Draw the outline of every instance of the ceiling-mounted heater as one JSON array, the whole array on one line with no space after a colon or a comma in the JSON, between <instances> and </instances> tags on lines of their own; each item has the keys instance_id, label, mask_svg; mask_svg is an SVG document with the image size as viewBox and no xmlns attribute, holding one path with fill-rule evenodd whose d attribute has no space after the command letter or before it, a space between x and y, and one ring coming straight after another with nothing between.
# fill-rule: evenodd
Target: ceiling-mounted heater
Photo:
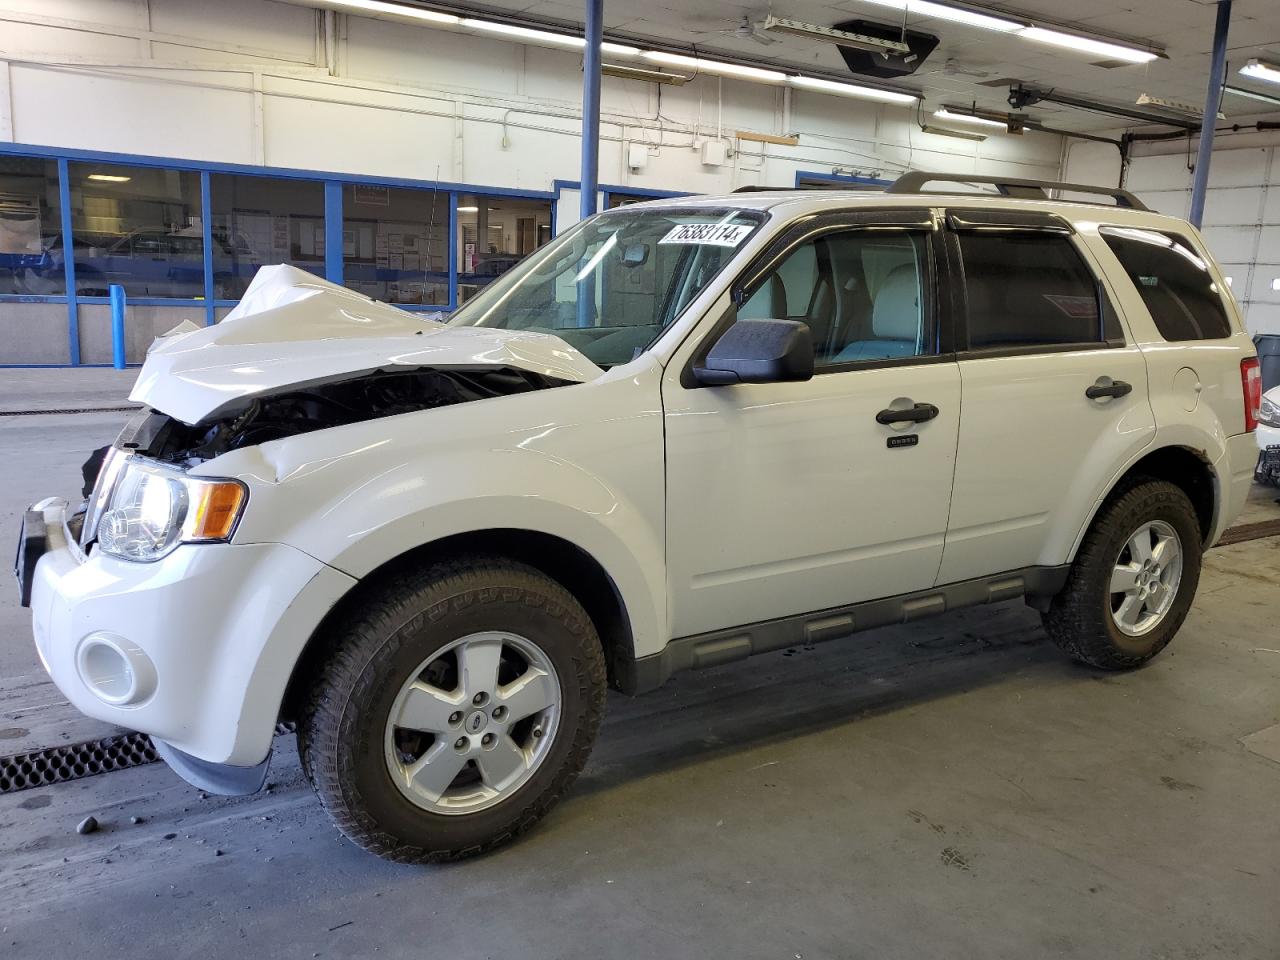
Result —
<instances>
[{"instance_id":1,"label":"ceiling-mounted heater","mask_svg":"<svg viewBox=\"0 0 1280 960\"><path fill-rule=\"evenodd\" d=\"M884 52L872 52L842 45L838 48L850 71L856 74L886 79L893 79L913 74L939 44L939 37L935 35L861 19L842 22L833 26L837 30L888 41L896 41L906 45L906 51Z\"/></svg>"}]
</instances>

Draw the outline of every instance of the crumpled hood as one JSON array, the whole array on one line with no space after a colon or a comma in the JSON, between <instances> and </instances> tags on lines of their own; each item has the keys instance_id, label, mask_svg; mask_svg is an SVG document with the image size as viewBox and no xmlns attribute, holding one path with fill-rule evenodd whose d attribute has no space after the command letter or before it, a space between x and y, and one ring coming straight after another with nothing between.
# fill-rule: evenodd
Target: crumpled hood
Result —
<instances>
[{"instance_id":1,"label":"crumpled hood","mask_svg":"<svg viewBox=\"0 0 1280 960\"><path fill-rule=\"evenodd\" d=\"M217 325L159 338L151 349L129 398L189 424L229 413L255 396L311 386L378 370L423 368L483 369L514 368L565 380L584 382L602 374L602 369L555 335L490 328L448 326L379 302L286 264L260 268L238 306Z\"/></svg>"}]
</instances>

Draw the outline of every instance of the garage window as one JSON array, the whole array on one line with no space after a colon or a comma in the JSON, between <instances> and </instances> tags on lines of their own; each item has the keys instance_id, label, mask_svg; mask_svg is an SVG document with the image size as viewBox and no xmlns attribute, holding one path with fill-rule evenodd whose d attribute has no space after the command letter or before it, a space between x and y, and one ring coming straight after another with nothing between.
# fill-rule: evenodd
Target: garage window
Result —
<instances>
[{"instance_id":1,"label":"garage window","mask_svg":"<svg viewBox=\"0 0 1280 960\"><path fill-rule=\"evenodd\" d=\"M56 162L30 158L0 158L0 294L57 295L65 293L65 286L58 183Z\"/></svg>"},{"instance_id":2,"label":"garage window","mask_svg":"<svg viewBox=\"0 0 1280 960\"><path fill-rule=\"evenodd\" d=\"M1101 310L1104 301L1097 281L1067 236L1047 233L987 232L979 230L958 233L967 301L967 328L969 349L1002 349L1098 343L1121 337L1118 322L1110 310Z\"/></svg>"},{"instance_id":3,"label":"garage window","mask_svg":"<svg viewBox=\"0 0 1280 960\"><path fill-rule=\"evenodd\" d=\"M106 296L111 284L121 284L131 297L202 298L204 294L203 244L199 175L192 171L75 162L69 164L76 291L80 296Z\"/></svg>"},{"instance_id":4,"label":"garage window","mask_svg":"<svg viewBox=\"0 0 1280 960\"><path fill-rule=\"evenodd\" d=\"M1224 338L1230 335L1231 329L1220 291L1206 263L1183 238L1176 235L1138 229L1103 227L1100 233L1135 285L1162 337L1171 342Z\"/></svg>"},{"instance_id":5,"label":"garage window","mask_svg":"<svg viewBox=\"0 0 1280 960\"><path fill-rule=\"evenodd\" d=\"M215 298L239 299L260 266L287 263L324 277L324 186L318 182L289 179L221 174L210 174Z\"/></svg>"},{"instance_id":6,"label":"garage window","mask_svg":"<svg viewBox=\"0 0 1280 960\"><path fill-rule=\"evenodd\" d=\"M376 299L397 304L447 305L449 301L448 268L449 199L447 193L350 182L343 185L343 241L344 285ZM323 257L323 242L319 253Z\"/></svg>"},{"instance_id":7,"label":"garage window","mask_svg":"<svg viewBox=\"0 0 1280 960\"><path fill-rule=\"evenodd\" d=\"M465 195L459 195L457 210L458 232L458 303L465 303L491 281L511 268L550 239L551 202L547 201Z\"/></svg>"}]
</instances>

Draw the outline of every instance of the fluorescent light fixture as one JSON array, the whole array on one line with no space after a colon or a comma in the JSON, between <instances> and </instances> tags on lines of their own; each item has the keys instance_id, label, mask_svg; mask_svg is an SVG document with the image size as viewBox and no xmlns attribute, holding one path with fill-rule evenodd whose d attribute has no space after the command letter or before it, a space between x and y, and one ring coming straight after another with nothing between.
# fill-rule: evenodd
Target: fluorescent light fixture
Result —
<instances>
[{"instance_id":1,"label":"fluorescent light fixture","mask_svg":"<svg viewBox=\"0 0 1280 960\"><path fill-rule=\"evenodd\" d=\"M583 49L586 45L585 37L576 36L529 28L503 23L472 18L465 18L460 21L460 25L468 29L503 35L539 44L547 44ZM640 50L636 47L604 41L602 45L602 51L617 55L628 56L639 56Z\"/></svg>"},{"instance_id":2,"label":"fluorescent light fixture","mask_svg":"<svg viewBox=\"0 0 1280 960\"><path fill-rule=\"evenodd\" d=\"M610 77L681 86L688 82L691 78L682 74L666 73L656 69L647 69L636 66L604 63L601 67L602 74Z\"/></svg>"},{"instance_id":3,"label":"fluorescent light fixture","mask_svg":"<svg viewBox=\"0 0 1280 960\"><path fill-rule=\"evenodd\" d=\"M971 141L982 142L987 139L986 134L974 132L956 130L952 129L933 126L925 123L921 128L923 132L935 135Z\"/></svg>"},{"instance_id":4,"label":"fluorescent light fixture","mask_svg":"<svg viewBox=\"0 0 1280 960\"><path fill-rule=\"evenodd\" d=\"M89 180L114 183L125 183L131 180L131 176L106 174L98 173L94 173L87 176Z\"/></svg>"},{"instance_id":5,"label":"fluorescent light fixture","mask_svg":"<svg viewBox=\"0 0 1280 960\"><path fill-rule=\"evenodd\" d=\"M790 84L797 87L846 96L889 103L910 104L919 99L917 95L834 81L820 78L797 75L788 78Z\"/></svg>"},{"instance_id":6,"label":"fluorescent light fixture","mask_svg":"<svg viewBox=\"0 0 1280 960\"><path fill-rule=\"evenodd\" d=\"M951 6L924 0L863 0L865 2L888 7L918 16L949 21L980 28L1004 32L1019 30L1025 27L1025 23L971 10L966 8Z\"/></svg>"},{"instance_id":7,"label":"fluorescent light fixture","mask_svg":"<svg viewBox=\"0 0 1280 960\"><path fill-rule=\"evenodd\" d=\"M455 15L400 3L386 2L382 0L303 0L302 5L315 6L343 11L356 11L368 13L378 16L386 16L443 24L456 25L462 19ZM287 0L296 3L300 0Z\"/></svg>"},{"instance_id":8,"label":"fluorescent light fixture","mask_svg":"<svg viewBox=\"0 0 1280 960\"><path fill-rule=\"evenodd\" d=\"M653 61L692 69L697 71L774 83L784 83L787 79L787 75L779 71L722 62L660 51L647 50L643 52L643 57Z\"/></svg>"},{"instance_id":9,"label":"fluorescent light fixture","mask_svg":"<svg viewBox=\"0 0 1280 960\"><path fill-rule=\"evenodd\" d=\"M1228 85L1224 85L1224 92L1230 94L1255 100L1274 105L1280 105L1280 97L1270 95L1256 92L1242 88Z\"/></svg>"},{"instance_id":10,"label":"fluorescent light fixture","mask_svg":"<svg viewBox=\"0 0 1280 960\"><path fill-rule=\"evenodd\" d=\"M479 211L478 206L458 206L455 210L459 213L474 213Z\"/></svg>"},{"instance_id":11,"label":"fluorescent light fixture","mask_svg":"<svg viewBox=\"0 0 1280 960\"><path fill-rule=\"evenodd\" d=\"M776 17L771 14L753 26L764 31L786 34L835 43L839 45L872 52L906 54L910 52L909 46L903 42L883 39L833 28L785 18Z\"/></svg>"},{"instance_id":12,"label":"fluorescent light fixture","mask_svg":"<svg viewBox=\"0 0 1280 960\"><path fill-rule=\"evenodd\" d=\"M1280 291L1280 278L1274 278L1271 283L1271 289L1274 291Z\"/></svg>"},{"instance_id":13,"label":"fluorescent light fixture","mask_svg":"<svg viewBox=\"0 0 1280 960\"><path fill-rule=\"evenodd\" d=\"M1008 123L971 114L956 112L944 107L935 111L933 115L938 119L1000 129L1008 131Z\"/></svg>"},{"instance_id":14,"label":"fluorescent light fixture","mask_svg":"<svg viewBox=\"0 0 1280 960\"><path fill-rule=\"evenodd\" d=\"M1257 60L1251 60L1238 71L1241 75L1272 83L1280 83L1280 68L1263 63Z\"/></svg>"},{"instance_id":15,"label":"fluorescent light fixture","mask_svg":"<svg viewBox=\"0 0 1280 960\"><path fill-rule=\"evenodd\" d=\"M1149 50L1142 49L1038 26L1029 26L1018 31L1018 35L1024 38L1047 44L1091 54L1107 59L1123 60L1134 63L1146 63L1158 58L1158 54Z\"/></svg>"}]
</instances>

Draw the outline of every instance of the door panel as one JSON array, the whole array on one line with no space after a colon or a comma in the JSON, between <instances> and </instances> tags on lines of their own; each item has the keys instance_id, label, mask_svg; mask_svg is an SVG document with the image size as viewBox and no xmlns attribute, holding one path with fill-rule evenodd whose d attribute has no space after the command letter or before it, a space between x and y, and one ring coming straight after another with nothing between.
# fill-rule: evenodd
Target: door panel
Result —
<instances>
[{"instance_id":1,"label":"door panel","mask_svg":"<svg viewBox=\"0 0 1280 960\"><path fill-rule=\"evenodd\" d=\"M960 360L964 412L960 429L952 507L939 581L945 583L1039 564L1052 565L1066 562L1076 535L1118 464L1126 462L1154 435L1154 421L1148 400L1146 365L1137 347ZM1121 398L1090 400L1084 393L1101 375L1132 384L1132 391Z\"/></svg>"},{"instance_id":2,"label":"door panel","mask_svg":"<svg viewBox=\"0 0 1280 960\"><path fill-rule=\"evenodd\" d=\"M678 637L927 588L934 584L943 548L959 424L960 376L956 362L943 360L828 372L806 382L686 389L670 371L664 383L668 482L668 564L673 637ZM939 414L928 422L887 426L876 421L876 413L907 400L936 405ZM889 439L916 436L913 444L889 447Z\"/></svg>"}]
</instances>

